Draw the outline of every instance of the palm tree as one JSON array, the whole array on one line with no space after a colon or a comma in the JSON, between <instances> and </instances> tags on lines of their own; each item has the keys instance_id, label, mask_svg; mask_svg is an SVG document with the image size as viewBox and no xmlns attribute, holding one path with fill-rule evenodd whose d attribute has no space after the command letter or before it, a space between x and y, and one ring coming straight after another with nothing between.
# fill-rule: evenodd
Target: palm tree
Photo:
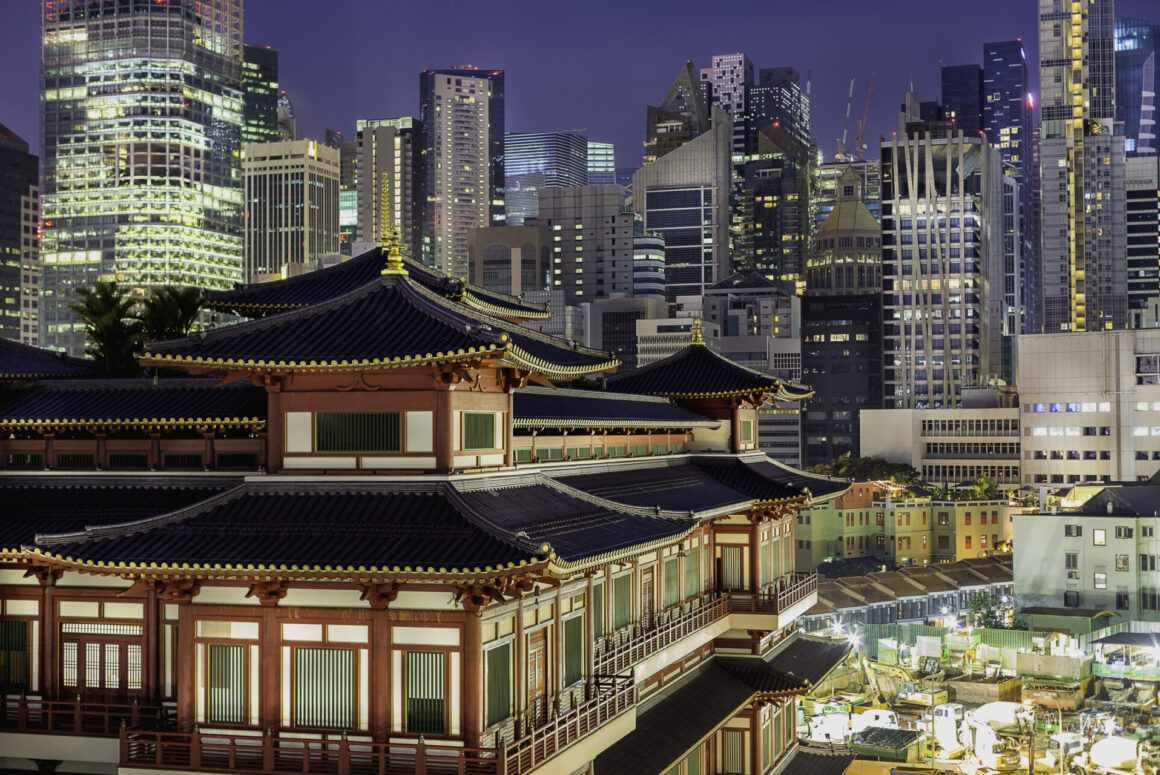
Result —
<instances>
[{"instance_id":1,"label":"palm tree","mask_svg":"<svg viewBox=\"0 0 1160 775\"><path fill-rule=\"evenodd\" d=\"M201 289L181 286L165 286L154 289L152 293L144 302L138 316L141 322L144 338L148 341L156 341L183 337L189 334L205 304L205 295Z\"/></svg>"},{"instance_id":2,"label":"palm tree","mask_svg":"<svg viewBox=\"0 0 1160 775\"><path fill-rule=\"evenodd\" d=\"M104 372L110 376L130 376L138 372L135 356L136 351L142 340L140 323L132 314L136 302L114 282L97 282L92 289L78 289L79 300L70 303L69 307L78 313L84 323L87 338L85 353L103 365Z\"/></svg>"}]
</instances>

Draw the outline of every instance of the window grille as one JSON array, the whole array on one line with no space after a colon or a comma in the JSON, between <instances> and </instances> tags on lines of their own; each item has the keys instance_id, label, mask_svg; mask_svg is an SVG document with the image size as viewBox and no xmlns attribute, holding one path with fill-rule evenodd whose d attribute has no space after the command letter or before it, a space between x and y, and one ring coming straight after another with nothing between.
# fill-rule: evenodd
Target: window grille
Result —
<instances>
[{"instance_id":1,"label":"window grille","mask_svg":"<svg viewBox=\"0 0 1160 775\"><path fill-rule=\"evenodd\" d=\"M399 412L319 412L315 416L316 452L401 452L401 420Z\"/></svg>"},{"instance_id":2,"label":"window grille","mask_svg":"<svg viewBox=\"0 0 1160 775\"><path fill-rule=\"evenodd\" d=\"M294 649L294 724L299 727L329 729L354 729L354 692L355 682L353 649L299 647Z\"/></svg>"},{"instance_id":3,"label":"window grille","mask_svg":"<svg viewBox=\"0 0 1160 775\"><path fill-rule=\"evenodd\" d=\"M445 653L439 652L408 651L406 662L407 671L406 682L406 731L410 734L432 734L441 735L445 733Z\"/></svg>"},{"instance_id":4,"label":"window grille","mask_svg":"<svg viewBox=\"0 0 1160 775\"><path fill-rule=\"evenodd\" d=\"M207 664L207 718L210 723L233 724L243 724L247 721L246 704L246 679L245 656L246 647L242 645L218 644L209 644Z\"/></svg>"}]
</instances>

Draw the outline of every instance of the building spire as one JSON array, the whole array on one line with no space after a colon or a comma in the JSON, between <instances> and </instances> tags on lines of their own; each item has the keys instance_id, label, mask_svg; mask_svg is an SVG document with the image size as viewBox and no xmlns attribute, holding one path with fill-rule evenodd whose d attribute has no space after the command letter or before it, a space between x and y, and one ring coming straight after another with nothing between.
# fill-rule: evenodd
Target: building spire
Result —
<instances>
[{"instance_id":1,"label":"building spire","mask_svg":"<svg viewBox=\"0 0 1160 775\"><path fill-rule=\"evenodd\" d=\"M703 338L702 321L699 316L694 319L692 327L692 337L690 343L692 345L704 345L705 343Z\"/></svg>"},{"instance_id":2,"label":"building spire","mask_svg":"<svg viewBox=\"0 0 1160 775\"><path fill-rule=\"evenodd\" d=\"M403 261L401 248L398 237L398 233L396 229L392 228L389 233L387 244L387 257L386 264L381 273L384 275L399 275L406 276L408 273Z\"/></svg>"}]
</instances>

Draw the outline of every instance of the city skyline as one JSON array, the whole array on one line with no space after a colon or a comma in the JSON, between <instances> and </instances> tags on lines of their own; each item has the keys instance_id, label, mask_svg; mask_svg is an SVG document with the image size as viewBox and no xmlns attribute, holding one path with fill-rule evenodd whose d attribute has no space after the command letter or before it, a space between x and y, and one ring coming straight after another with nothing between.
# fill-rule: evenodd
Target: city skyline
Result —
<instances>
[{"instance_id":1,"label":"city skyline","mask_svg":"<svg viewBox=\"0 0 1160 775\"><path fill-rule=\"evenodd\" d=\"M420 28L422 8L381 9L355 2L340 3L364 20L352 25L348 13L311 14L306 0L251 0L245 19L245 41L280 51L280 82L294 100L300 136L321 139L327 127L353 134L355 120L390 115L414 115L418 110L415 82L420 70L463 64L505 70L508 84L507 130L521 132L587 129L590 139L616 143L619 167L638 166L642 147L646 105L666 91L679 64L690 57L698 68L709 66L713 55L742 51L763 67L791 66L813 76L811 113L815 136L827 159L834 155L844 124L850 77L856 79L851 115L860 117L871 72L877 73L867 135L868 158L875 156L877 135L889 136L896 126L898 106L912 81L921 99L939 99L940 59L946 66L979 62L983 42L1022 38L1027 51L1033 89L1037 89L1037 6L1030 0L1014 5L995 0L981 2L974 35L953 36L921 0L911 0L888 7L850 6L848 23L832 29L833 7L807 4L770 10L755 3L737 3L738 12L768 18L770 26L732 24L738 13L715 14L693 26L684 23L683 7L692 12L692 3L677 3L664 19L642 7L596 3L582 19L568 19L569 41L606 41L603 51L590 45L565 47L549 30L559 20L528 2L495 3L493 13L483 14L483 30L494 24L494 34L482 34L478 14L459 23L452 18L438 36L410 35L393 42L381 32L397 22ZM38 2L9 3L0 35L0 65L13 76L0 95L0 116L38 154L38 77L30 62L39 61ZM1147 0L1118 0L1116 16L1155 17L1155 6ZM507 19L520 19L532 33L522 46L504 45ZM893 29L911 30L906 46L888 44ZM379 52L379 66L368 67L357 58L370 49ZM320 56L317 40L333 35L337 43ZM619 52L632 50L638 61L628 68ZM560 72L577 74L561 80Z\"/></svg>"}]
</instances>

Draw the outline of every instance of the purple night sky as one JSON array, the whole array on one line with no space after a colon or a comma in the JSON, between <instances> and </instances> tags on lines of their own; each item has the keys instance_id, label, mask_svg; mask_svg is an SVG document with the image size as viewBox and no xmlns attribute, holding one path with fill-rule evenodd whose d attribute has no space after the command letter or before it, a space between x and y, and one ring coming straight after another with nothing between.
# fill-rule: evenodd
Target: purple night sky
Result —
<instances>
[{"instance_id":1,"label":"purple night sky","mask_svg":"<svg viewBox=\"0 0 1160 775\"><path fill-rule=\"evenodd\" d=\"M639 165L646 104L659 102L686 58L706 67L712 54L745 51L758 67L794 66L803 76L812 68L812 116L814 133L829 159L843 129L850 77L857 77L849 136L864 107L869 73L877 73L867 141L873 155L878 134L888 135L896 127L897 109L911 80L923 100L939 98L939 64L981 63L983 42L1023 37L1036 92L1036 0L977 0L946 14L934 0L868 3L855 0L694 2L690 0L564 3L525 0L418 3L377 0L247 0L246 40L279 50L281 83L295 104L300 136L321 138L326 127L352 132L355 119L417 114L419 70L461 64L506 69L508 132L587 128L590 139L615 142L618 167ZM5 0L0 36L0 71L7 73L0 94L0 121L38 148L39 0ZM1158 19L1156 0L1118 0L1116 14Z\"/></svg>"}]
</instances>

